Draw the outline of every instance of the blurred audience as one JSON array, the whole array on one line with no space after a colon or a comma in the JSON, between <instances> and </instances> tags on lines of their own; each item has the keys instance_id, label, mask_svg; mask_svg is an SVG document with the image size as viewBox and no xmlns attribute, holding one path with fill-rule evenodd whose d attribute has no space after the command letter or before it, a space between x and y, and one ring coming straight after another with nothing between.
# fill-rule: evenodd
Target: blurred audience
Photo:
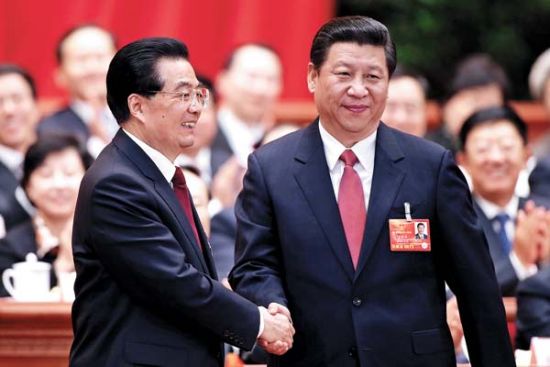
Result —
<instances>
[{"instance_id":1,"label":"blurred audience","mask_svg":"<svg viewBox=\"0 0 550 367\"><path fill-rule=\"evenodd\" d=\"M237 163L244 167L249 155L268 129L274 123L273 116L273 109L282 89L282 66L278 55L273 49L265 45L248 43L238 47L232 51L218 76L217 83L217 90L221 98L221 106L218 111L218 132L212 146L214 175L218 170L230 157L235 156Z\"/></svg>"},{"instance_id":2,"label":"blurred audience","mask_svg":"<svg viewBox=\"0 0 550 367\"><path fill-rule=\"evenodd\" d=\"M530 341L532 337L550 337L550 266L546 266L545 268L535 275L525 280L519 284L517 294L517 324L516 347L520 349L529 349L530 345Z\"/></svg>"},{"instance_id":3,"label":"blurred audience","mask_svg":"<svg viewBox=\"0 0 550 367\"><path fill-rule=\"evenodd\" d=\"M79 185L85 171L91 163L91 159L78 140L72 136L64 136L50 135L42 137L35 143L29 147L24 160L23 169L22 185L36 210L32 218L12 228L0 242L0 273L14 264L23 261L28 253L35 253L40 261L44 261L52 264L52 286L56 285L60 274L74 271L71 243L72 223ZM7 292L2 286L0 290L0 296L6 296Z\"/></svg>"},{"instance_id":4,"label":"blurred audience","mask_svg":"<svg viewBox=\"0 0 550 367\"><path fill-rule=\"evenodd\" d=\"M550 199L550 132L545 135L538 140L534 148L534 152L537 159L536 165L531 173L529 177L529 185L532 193L546 198ZM550 48L539 56L533 65L529 77L529 84L532 96L543 104L547 112L550 121Z\"/></svg>"},{"instance_id":5,"label":"blurred audience","mask_svg":"<svg viewBox=\"0 0 550 367\"><path fill-rule=\"evenodd\" d=\"M421 137L425 136L427 129L427 102L428 82L424 77L412 71L408 70L401 65L398 65L390 80L388 90L388 98L384 112L381 119L386 124L399 130Z\"/></svg>"},{"instance_id":6,"label":"blurred audience","mask_svg":"<svg viewBox=\"0 0 550 367\"><path fill-rule=\"evenodd\" d=\"M537 206L533 200L526 200L517 196L515 188L520 172L525 166L530 153L527 146L527 127L523 120L509 107L493 107L477 111L465 121L459 133L461 149L457 156L458 161L466 170L472 179L474 208L487 238L497 277L503 297L515 295L516 287L519 281L537 272L537 267L550 245L550 214L543 206Z\"/></svg>"},{"instance_id":7,"label":"blurred audience","mask_svg":"<svg viewBox=\"0 0 550 367\"><path fill-rule=\"evenodd\" d=\"M116 43L113 35L106 30L96 25L86 24L71 29L62 36L56 48L56 57L58 65L55 75L55 79L58 85L67 91L69 98L68 106L42 120L38 127L39 134L50 133L68 133L73 134L83 141L92 155L96 156L111 139L118 129L118 125L108 107L106 97L106 76L109 64L116 51Z\"/></svg>"},{"instance_id":8,"label":"blurred audience","mask_svg":"<svg viewBox=\"0 0 550 367\"><path fill-rule=\"evenodd\" d=\"M450 82L448 94L442 106L442 122L439 129L426 135L428 139L440 144L456 153L458 149L458 134L466 118L476 111L487 107L503 105L507 101L509 86L508 79L502 67L495 62L487 54L474 54L463 59L456 67L453 78Z\"/></svg>"},{"instance_id":9,"label":"blurred audience","mask_svg":"<svg viewBox=\"0 0 550 367\"><path fill-rule=\"evenodd\" d=\"M227 279L229 272L234 265L234 249L235 245L237 224L233 204L229 207L225 208L214 216L211 221L211 233L210 240L217 269L219 279ZM272 141L299 129L299 126L292 124L281 124L276 125L267 132L261 142L261 145L266 144ZM238 192L242 186L242 176L240 186Z\"/></svg>"},{"instance_id":10,"label":"blurred audience","mask_svg":"<svg viewBox=\"0 0 550 367\"><path fill-rule=\"evenodd\" d=\"M0 238L11 228L18 223L27 219L32 209L23 191L19 186L19 182L22 176L22 167L24 155L28 148L36 139L35 129L38 118L38 113L36 103L37 94L34 81L28 72L16 65L0 64L0 219Z\"/></svg>"},{"instance_id":11,"label":"blurred audience","mask_svg":"<svg viewBox=\"0 0 550 367\"><path fill-rule=\"evenodd\" d=\"M529 86L532 97L536 100L540 101L545 108L547 113L548 119L550 122L550 49L546 49L536 60L533 65L529 74ZM539 140L534 148L535 155L539 158L550 157L550 133L548 133Z\"/></svg>"},{"instance_id":12,"label":"blurred audience","mask_svg":"<svg viewBox=\"0 0 550 367\"><path fill-rule=\"evenodd\" d=\"M207 237L210 237L210 216L208 210L209 194L207 185L200 175L198 170L193 166L187 167L182 167L188 189L203 228Z\"/></svg>"},{"instance_id":13,"label":"blurred audience","mask_svg":"<svg viewBox=\"0 0 550 367\"><path fill-rule=\"evenodd\" d=\"M194 134L195 138L192 146L185 149L183 153L176 159L176 164L181 167L187 167L191 166L197 168L200 176L205 182L209 186L212 180L212 152L211 145L217 133L216 110L216 97L214 88L212 82L207 78L201 75L197 75L200 85L209 89L209 99L207 103L203 108L199 119L194 129Z\"/></svg>"}]
</instances>

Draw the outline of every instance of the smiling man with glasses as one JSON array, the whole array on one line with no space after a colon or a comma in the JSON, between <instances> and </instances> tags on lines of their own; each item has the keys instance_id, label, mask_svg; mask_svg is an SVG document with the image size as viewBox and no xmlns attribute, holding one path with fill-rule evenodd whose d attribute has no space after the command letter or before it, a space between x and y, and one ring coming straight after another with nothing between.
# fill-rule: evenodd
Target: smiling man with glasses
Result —
<instances>
[{"instance_id":1,"label":"smiling man with glasses","mask_svg":"<svg viewBox=\"0 0 550 367\"><path fill-rule=\"evenodd\" d=\"M107 76L107 97L109 105L121 128L113 140L100 155L83 180L76 209L73 236L73 250L77 274L73 312L74 340L71 351L70 366L133 366L137 365L222 367L222 341L250 350L258 339L271 353L282 354L292 346L293 329L288 312L280 306L259 307L230 291L217 281L211 249L189 194L184 175L174 164L176 157L194 142L194 128L208 99L208 91L200 85L188 60L188 49L179 41L167 38L151 38L134 42L122 48L113 58Z\"/></svg>"}]
</instances>

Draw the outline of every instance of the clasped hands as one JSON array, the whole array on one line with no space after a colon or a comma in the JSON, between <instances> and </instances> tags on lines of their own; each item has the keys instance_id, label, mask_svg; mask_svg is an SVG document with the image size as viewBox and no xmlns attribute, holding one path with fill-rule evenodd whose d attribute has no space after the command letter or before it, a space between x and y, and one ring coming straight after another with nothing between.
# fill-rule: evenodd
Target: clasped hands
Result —
<instances>
[{"instance_id":1,"label":"clasped hands","mask_svg":"<svg viewBox=\"0 0 550 367\"><path fill-rule=\"evenodd\" d=\"M292 347L295 330L293 326L291 316L289 311L286 307L276 303L271 303L267 309L264 307L260 307L264 322L264 329L258 340L258 344L269 353L277 355L283 355Z\"/></svg>"}]
</instances>

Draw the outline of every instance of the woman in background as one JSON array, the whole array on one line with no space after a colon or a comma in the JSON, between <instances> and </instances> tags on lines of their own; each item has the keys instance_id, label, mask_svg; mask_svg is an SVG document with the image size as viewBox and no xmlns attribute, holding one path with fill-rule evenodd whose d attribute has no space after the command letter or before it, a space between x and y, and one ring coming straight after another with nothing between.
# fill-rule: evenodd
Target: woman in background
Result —
<instances>
[{"instance_id":1,"label":"woman in background","mask_svg":"<svg viewBox=\"0 0 550 367\"><path fill-rule=\"evenodd\" d=\"M29 253L35 253L39 260L52 264L51 287L57 285L57 281L60 276L74 271L71 245L72 223L80 182L86 170L91 163L91 158L85 150L73 136L51 135L42 137L30 147L25 156L23 167L23 176L21 184L36 210L31 219L12 228L0 242L0 273L9 268L15 263L25 261L25 256ZM7 291L0 284L0 296L8 296Z\"/></svg>"}]
</instances>

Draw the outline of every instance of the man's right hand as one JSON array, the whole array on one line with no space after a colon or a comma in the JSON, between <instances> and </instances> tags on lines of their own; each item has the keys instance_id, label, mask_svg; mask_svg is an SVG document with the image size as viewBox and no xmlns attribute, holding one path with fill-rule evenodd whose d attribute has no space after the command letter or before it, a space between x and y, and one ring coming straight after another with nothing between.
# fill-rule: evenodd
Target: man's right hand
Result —
<instances>
[{"instance_id":1,"label":"man's right hand","mask_svg":"<svg viewBox=\"0 0 550 367\"><path fill-rule=\"evenodd\" d=\"M261 313L264 321L264 329L258 340L259 345L269 353L279 355L286 353L292 346L293 340L293 336L295 332L293 325L292 325L290 317L283 312L272 314L269 312L273 312L274 306L270 305L270 311L265 308L263 307L259 307Z\"/></svg>"}]
</instances>

